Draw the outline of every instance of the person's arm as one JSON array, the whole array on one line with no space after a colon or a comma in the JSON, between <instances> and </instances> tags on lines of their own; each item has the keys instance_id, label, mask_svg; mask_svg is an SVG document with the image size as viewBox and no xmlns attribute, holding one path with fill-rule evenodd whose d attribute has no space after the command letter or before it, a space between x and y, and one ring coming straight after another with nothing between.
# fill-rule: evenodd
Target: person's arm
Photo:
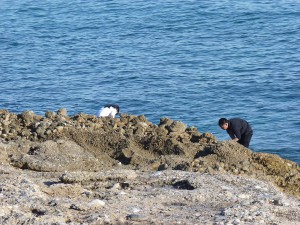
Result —
<instances>
[{"instance_id":1,"label":"person's arm","mask_svg":"<svg viewBox=\"0 0 300 225\"><path fill-rule=\"evenodd\" d=\"M232 140L235 139L235 136L233 131L228 129L227 132Z\"/></svg>"},{"instance_id":2,"label":"person's arm","mask_svg":"<svg viewBox=\"0 0 300 225\"><path fill-rule=\"evenodd\" d=\"M233 130L227 130L227 132L233 141L237 141L235 142L239 141L239 139L236 134Z\"/></svg>"},{"instance_id":3,"label":"person's arm","mask_svg":"<svg viewBox=\"0 0 300 225\"><path fill-rule=\"evenodd\" d=\"M116 114L117 114L117 110L115 108L111 107L110 106L110 111L109 116L113 118L115 118Z\"/></svg>"},{"instance_id":4,"label":"person's arm","mask_svg":"<svg viewBox=\"0 0 300 225\"><path fill-rule=\"evenodd\" d=\"M233 128L234 138L232 138L233 140L237 142L238 141L241 139L241 133L239 128Z\"/></svg>"}]
</instances>

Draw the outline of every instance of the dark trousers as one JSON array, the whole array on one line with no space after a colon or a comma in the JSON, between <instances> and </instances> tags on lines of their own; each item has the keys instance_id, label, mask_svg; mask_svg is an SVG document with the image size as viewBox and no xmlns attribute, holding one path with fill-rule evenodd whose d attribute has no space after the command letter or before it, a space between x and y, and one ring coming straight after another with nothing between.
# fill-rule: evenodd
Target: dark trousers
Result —
<instances>
[{"instance_id":1,"label":"dark trousers","mask_svg":"<svg viewBox=\"0 0 300 225\"><path fill-rule=\"evenodd\" d=\"M253 134L253 132L245 134L242 135L240 140L237 142L244 146L248 148Z\"/></svg>"}]
</instances>

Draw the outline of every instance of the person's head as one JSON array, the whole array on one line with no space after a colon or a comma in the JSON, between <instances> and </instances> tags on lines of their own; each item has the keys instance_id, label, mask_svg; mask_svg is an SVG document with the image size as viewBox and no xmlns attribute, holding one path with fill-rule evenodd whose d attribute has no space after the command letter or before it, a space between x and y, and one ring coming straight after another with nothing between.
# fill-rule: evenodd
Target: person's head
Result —
<instances>
[{"instance_id":1,"label":"person's head","mask_svg":"<svg viewBox=\"0 0 300 225\"><path fill-rule=\"evenodd\" d=\"M119 114L120 109L118 105L116 104L108 104L103 106L108 108L113 107L115 110L116 108L117 113L115 114Z\"/></svg>"},{"instance_id":2,"label":"person's head","mask_svg":"<svg viewBox=\"0 0 300 225\"><path fill-rule=\"evenodd\" d=\"M114 105L114 107L117 111L117 114L119 114L120 109L118 105Z\"/></svg>"},{"instance_id":3,"label":"person's head","mask_svg":"<svg viewBox=\"0 0 300 225\"><path fill-rule=\"evenodd\" d=\"M221 120L220 118L218 123L221 129L226 130L227 130L229 125L229 121L225 118L221 118Z\"/></svg>"}]
</instances>

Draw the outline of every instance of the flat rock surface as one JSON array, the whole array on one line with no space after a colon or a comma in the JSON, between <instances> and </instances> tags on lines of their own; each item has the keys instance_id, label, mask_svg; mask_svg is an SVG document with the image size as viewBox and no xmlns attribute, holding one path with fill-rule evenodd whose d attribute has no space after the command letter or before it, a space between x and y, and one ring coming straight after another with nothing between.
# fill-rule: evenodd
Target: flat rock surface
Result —
<instances>
[{"instance_id":1,"label":"flat rock surface","mask_svg":"<svg viewBox=\"0 0 300 225\"><path fill-rule=\"evenodd\" d=\"M271 184L261 181L232 175L200 173L170 170L160 171L140 171L124 169L120 166L115 169L99 172L35 172L28 170L16 169L7 165L0 165L0 191L0 224L7 224L137 224L300 224L300 198L288 197Z\"/></svg>"}]
</instances>

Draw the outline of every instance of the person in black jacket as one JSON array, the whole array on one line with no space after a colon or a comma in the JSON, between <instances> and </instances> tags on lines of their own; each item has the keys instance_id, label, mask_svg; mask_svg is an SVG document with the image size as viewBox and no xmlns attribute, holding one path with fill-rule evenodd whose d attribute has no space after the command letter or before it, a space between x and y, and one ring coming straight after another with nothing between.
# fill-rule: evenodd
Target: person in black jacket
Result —
<instances>
[{"instance_id":1,"label":"person in black jacket","mask_svg":"<svg viewBox=\"0 0 300 225\"><path fill-rule=\"evenodd\" d=\"M237 118L229 119L228 121L226 118L222 118L220 119L219 120L219 125L221 129L226 130L229 135L232 139L233 140L248 148L253 134L253 131L249 123L245 120Z\"/></svg>"}]
</instances>

